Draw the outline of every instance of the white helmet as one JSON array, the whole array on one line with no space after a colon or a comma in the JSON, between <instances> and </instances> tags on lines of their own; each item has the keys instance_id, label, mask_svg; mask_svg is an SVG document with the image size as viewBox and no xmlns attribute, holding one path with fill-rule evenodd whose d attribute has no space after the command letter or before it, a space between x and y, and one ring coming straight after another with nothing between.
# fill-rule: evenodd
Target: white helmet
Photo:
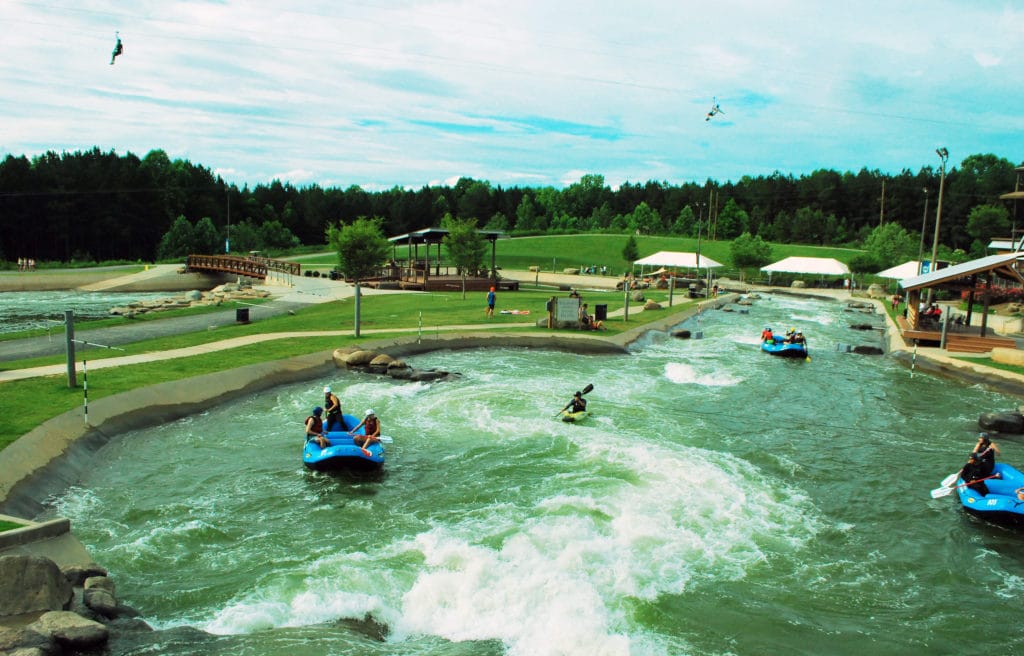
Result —
<instances>
[{"instance_id":1,"label":"white helmet","mask_svg":"<svg viewBox=\"0 0 1024 656\"><path fill-rule=\"evenodd\" d=\"M365 413L365 416L369 417L370 416L374 416L375 414L373 410L371 409L367 409Z\"/></svg>"}]
</instances>

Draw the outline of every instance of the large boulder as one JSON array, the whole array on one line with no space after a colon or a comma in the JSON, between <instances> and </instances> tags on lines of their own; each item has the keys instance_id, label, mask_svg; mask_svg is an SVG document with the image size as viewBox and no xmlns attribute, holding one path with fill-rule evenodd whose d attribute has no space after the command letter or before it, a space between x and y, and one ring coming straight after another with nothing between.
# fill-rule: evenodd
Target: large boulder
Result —
<instances>
[{"instance_id":1,"label":"large boulder","mask_svg":"<svg viewBox=\"0 0 1024 656\"><path fill-rule=\"evenodd\" d=\"M1012 411L1008 412L982 413L979 418L979 426L982 430L1006 433L1019 434L1024 433L1024 416L1019 412Z\"/></svg>"},{"instance_id":2,"label":"large boulder","mask_svg":"<svg viewBox=\"0 0 1024 656\"><path fill-rule=\"evenodd\" d=\"M868 288L867 293L870 298L882 299L883 298L888 298L891 296L882 285L876 284L870 284Z\"/></svg>"},{"instance_id":3,"label":"large boulder","mask_svg":"<svg viewBox=\"0 0 1024 656\"><path fill-rule=\"evenodd\" d=\"M61 568L63 573L72 586L82 587L87 579L91 577L108 577L108 571L103 567L94 563L92 563L84 566L80 565L72 565Z\"/></svg>"},{"instance_id":4,"label":"large boulder","mask_svg":"<svg viewBox=\"0 0 1024 656\"><path fill-rule=\"evenodd\" d=\"M992 348L991 357L994 362L1018 366L1024 366L1024 351L1015 348L999 347Z\"/></svg>"},{"instance_id":5,"label":"large boulder","mask_svg":"<svg viewBox=\"0 0 1024 656\"><path fill-rule=\"evenodd\" d=\"M119 612L118 604L115 595L115 586L113 580L104 576L95 576L87 579L84 584L84 602L86 606L103 617L114 618L118 616Z\"/></svg>"},{"instance_id":6,"label":"large boulder","mask_svg":"<svg viewBox=\"0 0 1024 656\"><path fill-rule=\"evenodd\" d=\"M350 367L368 366L380 354L376 352L363 350L359 350L348 354L345 358L345 364Z\"/></svg>"},{"instance_id":7,"label":"large boulder","mask_svg":"<svg viewBox=\"0 0 1024 656\"><path fill-rule=\"evenodd\" d=\"M0 626L0 654L41 656L56 653L58 650L54 640L50 637L25 627L6 627Z\"/></svg>"},{"instance_id":8,"label":"large boulder","mask_svg":"<svg viewBox=\"0 0 1024 656\"><path fill-rule=\"evenodd\" d=\"M101 646L107 642L109 635L108 628L103 624L90 620L70 611L51 611L45 613L36 621L31 624L26 628L51 637L64 647L78 650L91 649Z\"/></svg>"},{"instance_id":9,"label":"large boulder","mask_svg":"<svg viewBox=\"0 0 1024 656\"><path fill-rule=\"evenodd\" d=\"M0 616L18 615L32 612L62 610L67 607L73 592L72 586L56 564L51 559L29 555L9 555L0 557Z\"/></svg>"}]
</instances>

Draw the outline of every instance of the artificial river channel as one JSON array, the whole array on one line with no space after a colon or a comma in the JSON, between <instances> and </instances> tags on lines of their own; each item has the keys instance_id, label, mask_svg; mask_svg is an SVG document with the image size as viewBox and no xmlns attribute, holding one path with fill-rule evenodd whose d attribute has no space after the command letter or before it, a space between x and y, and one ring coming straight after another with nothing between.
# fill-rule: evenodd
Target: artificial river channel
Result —
<instances>
[{"instance_id":1,"label":"artificial river channel","mask_svg":"<svg viewBox=\"0 0 1024 656\"><path fill-rule=\"evenodd\" d=\"M888 357L848 354L845 344L880 344L879 333L848 328L866 320L840 303L777 295L756 301L748 312L709 311L684 325L703 337L684 341L653 333L623 356L586 356L518 348L435 352L409 359L414 366L462 372L457 380L416 385L340 370L329 379L282 387L168 425L121 436L103 448L89 477L55 501L54 513L71 518L76 534L118 582L118 596L158 629L192 626L214 635L163 644L161 654L314 655L619 655L1020 653L1024 648L1019 622L1024 586L1024 536L967 517L953 496L933 500L928 492L961 466L976 439L978 414L1017 407L1014 397L911 371ZM333 385L348 413L373 407L394 442L378 477L307 472L301 463L302 423L326 384ZM758 336L763 327L799 327L808 338L811 362L778 359L758 351ZM553 415L589 382L591 418L579 425L561 423ZM1024 441L999 438L1003 461L1024 466Z\"/></svg>"}]
</instances>

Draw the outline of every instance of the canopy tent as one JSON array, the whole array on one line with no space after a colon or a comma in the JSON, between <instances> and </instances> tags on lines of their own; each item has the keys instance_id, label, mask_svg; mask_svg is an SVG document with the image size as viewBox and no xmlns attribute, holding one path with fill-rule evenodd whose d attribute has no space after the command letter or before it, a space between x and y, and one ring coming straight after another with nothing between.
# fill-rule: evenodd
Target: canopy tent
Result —
<instances>
[{"instance_id":1,"label":"canopy tent","mask_svg":"<svg viewBox=\"0 0 1024 656\"><path fill-rule=\"evenodd\" d=\"M715 268L722 267L722 264L706 256L688 252L660 251L635 261L633 266L656 266L674 268Z\"/></svg>"},{"instance_id":2,"label":"canopy tent","mask_svg":"<svg viewBox=\"0 0 1024 656\"><path fill-rule=\"evenodd\" d=\"M875 274L880 277L901 280L919 275L921 261L908 261L904 263L881 271Z\"/></svg>"},{"instance_id":3,"label":"canopy tent","mask_svg":"<svg viewBox=\"0 0 1024 656\"><path fill-rule=\"evenodd\" d=\"M827 275L846 275L850 274L849 268L841 262L832 258L799 257L793 256L761 268L761 271L770 273L775 272L782 272Z\"/></svg>"}]
</instances>

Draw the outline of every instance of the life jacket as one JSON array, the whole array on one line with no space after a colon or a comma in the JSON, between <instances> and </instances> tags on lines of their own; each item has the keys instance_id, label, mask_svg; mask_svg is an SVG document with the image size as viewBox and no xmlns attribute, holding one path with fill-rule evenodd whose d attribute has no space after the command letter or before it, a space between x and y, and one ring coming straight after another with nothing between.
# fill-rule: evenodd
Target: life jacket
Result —
<instances>
[{"instance_id":1,"label":"life jacket","mask_svg":"<svg viewBox=\"0 0 1024 656\"><path fill-rule=\"evenodd\" d=\"M372 436L379 432L379 420L375 417L367 417L364 423L364 428L366 436Z\"/></svg>"},{"instance_id":2,"label":"life jacket","mask_svg":"<svg viewBox=\"0 0 1024 656\"><path fill-rule=\"evenodd\" d=\"M310 415L304 422L304 426L308 425L311 418L313 421L311 428L313 432L319 434L323 432L323 422L321 418L314 415Z\"/></svg>"}]
</instances>

